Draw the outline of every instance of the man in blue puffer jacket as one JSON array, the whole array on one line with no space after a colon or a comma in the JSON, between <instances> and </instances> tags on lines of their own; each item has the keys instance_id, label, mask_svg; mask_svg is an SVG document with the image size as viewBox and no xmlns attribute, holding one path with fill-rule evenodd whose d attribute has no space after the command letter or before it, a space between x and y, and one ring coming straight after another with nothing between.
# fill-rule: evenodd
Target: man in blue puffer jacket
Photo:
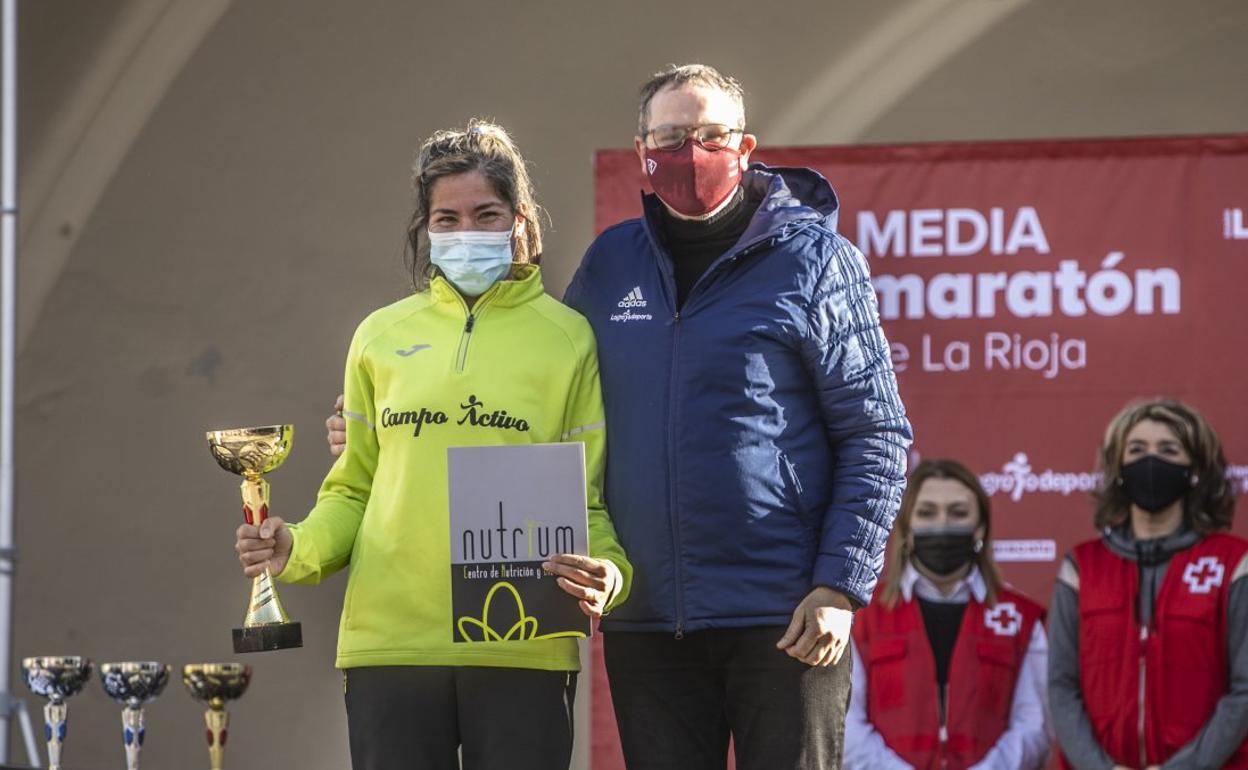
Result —
<instances>
[{"instance_id":1,"label":"man in blue puffer jacket","mask_svg":"<svg viewBox=\"0 0 1248 770\"><path fill-rule=\"evenodd\" d=\"M910 428L900 400L866 262L855 246L835 232L838 201L829 183L815 171L748 165L756 139L745 132L742 91L736 81L700 64L665 69L643 86L637 153L657 195L643 195L644 217L609 228L591 244L564 300L590 320L597 338L608 426L607 501L620 538L636 567L631 599L602 622L606 661L626 761L631 769L723 770L731 734L741 770L839 767L851 661L843 656L854 608L868 603L882 565L883 549L902 493Z\"/></svg>"}]
</instances>

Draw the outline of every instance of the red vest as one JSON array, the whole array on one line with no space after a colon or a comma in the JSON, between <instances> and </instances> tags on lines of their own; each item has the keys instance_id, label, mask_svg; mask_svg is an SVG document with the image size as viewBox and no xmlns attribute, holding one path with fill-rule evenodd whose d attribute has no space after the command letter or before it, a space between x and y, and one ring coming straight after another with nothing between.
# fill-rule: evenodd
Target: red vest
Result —
<instances>
[{"instance_id":1,"label":"red vest","mask_svg":"<svg viewBox=\"0 0 1248 770\"><path fill-rule=\"evenodd\" d=\"M1086 709L1098 742L1114 761L1134 768L1162 763L1199 733L1228 689L1227 646L1227 604L1232 574L1248 549L1248 541L1226 534L1213 534L1174 556L1167 567L1148 629L1140 626L1136 615L1139 570L1135 562L1116 556L1100 539L1081 544L1072 551L1079 575L1079 650L1081 687ZM1223 767L1248 769L1248 741L1244 742Z\"/></svg>"},{"instance_id":2,"label":"red vest","mask_svg":"<svg viewBox=\"0 0 1248 770\"><path fill-rule=\"evenodd\" d=\"M917 601L901 601L891 610L874 601L856 616L852 635L866 669L867 689L867 717L889 748L917 769L934 768L960 770L976 763L990 751L1008 727L1015 686L1036 623L1043 622L1044 609L1020 593L1003 588L994 607L971 600L967 606L950 661L945 736L942 741L935 662Z\"/></svg>"}]
</instances>

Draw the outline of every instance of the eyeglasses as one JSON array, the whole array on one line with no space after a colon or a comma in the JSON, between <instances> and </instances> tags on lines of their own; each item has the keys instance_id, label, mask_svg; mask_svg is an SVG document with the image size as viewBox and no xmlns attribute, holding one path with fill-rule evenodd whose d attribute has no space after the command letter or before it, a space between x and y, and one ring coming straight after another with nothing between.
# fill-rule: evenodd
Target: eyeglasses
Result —
<instances>
[{"instance_id":1,"label":"eyeglasses","mask_svg":"<svg viewBox=\"0 0 1248 770\"><path fill-rule=\"evenodd\" d=\"M744 134L744 128L734 128L721 124L705 124L697 126L684 126L664 125L648 130L642 139L649 138L657 149L670 150L680 149L691 136L703 148L710 150L719 150L727 148L734 134Z\"/></svg>"}]
</instances>

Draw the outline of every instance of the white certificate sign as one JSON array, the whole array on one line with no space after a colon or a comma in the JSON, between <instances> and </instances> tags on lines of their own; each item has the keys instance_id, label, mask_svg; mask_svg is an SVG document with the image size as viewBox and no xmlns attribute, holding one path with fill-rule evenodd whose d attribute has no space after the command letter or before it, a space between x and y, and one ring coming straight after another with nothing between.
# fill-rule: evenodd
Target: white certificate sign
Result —
<instances>
[{"instance_id":1,"label":"white certificate sign","mask_svg":"<svg viewBox=\"0 0 1248 770\"><path fill-rule=\"evenodd\" d=\"M449 448L448 453L453 640L464 644L589 636L592 627L575 599L560 588L553 577L543 572L540 565L556 553L588 554L588 536L584 444L574 443Z\"/></svg>"}]
</instances>

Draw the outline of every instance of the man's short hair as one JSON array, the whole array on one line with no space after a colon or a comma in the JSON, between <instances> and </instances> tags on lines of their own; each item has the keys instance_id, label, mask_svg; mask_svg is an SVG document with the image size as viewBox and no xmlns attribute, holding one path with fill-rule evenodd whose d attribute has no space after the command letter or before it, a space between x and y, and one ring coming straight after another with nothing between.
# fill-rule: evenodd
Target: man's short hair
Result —
<instances>
[{"instance_id":1,"label":"man's short hair","mask_svg":"<svg viewBox=\"0 0 1248 770\"><path fill-rule=\"evenodd\" d=\"M740 107L740 116L738 128L744 128L745 113L744 104L744 89L736 79L721 73L711 66L701 64L669 65L655 74L640 88L639 135L643 137L648 130L649 110L650 102L657 93L665 88L676 87L690 83L715 89L723 92L730 96Z\"/></svg>"}]
</instances>

